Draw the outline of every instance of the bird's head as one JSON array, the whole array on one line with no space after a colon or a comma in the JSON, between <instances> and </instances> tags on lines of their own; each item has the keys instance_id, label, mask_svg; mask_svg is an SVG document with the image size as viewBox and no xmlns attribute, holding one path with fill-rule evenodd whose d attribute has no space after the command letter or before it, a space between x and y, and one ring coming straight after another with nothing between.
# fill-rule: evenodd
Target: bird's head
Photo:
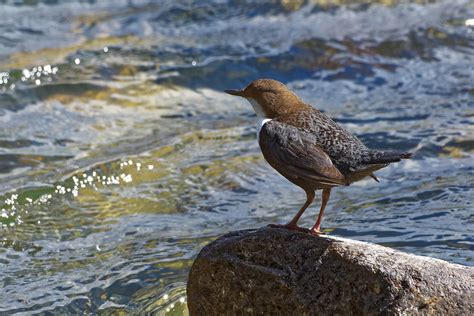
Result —
<instances>
[{"instance_id":1,"label":"bird's head","mask_svg":"<svg viewBox=\"0 0 474 316\"><path fill-rule=\"evenodd\" d=\"M286 85L278 81L270 79L259 79L252 82L242 90L225 90L226 93L245 98L249 101L258 117L271 119L288 114L304 105L297 95L292 92Z\"/></svg>"}]
</instances>

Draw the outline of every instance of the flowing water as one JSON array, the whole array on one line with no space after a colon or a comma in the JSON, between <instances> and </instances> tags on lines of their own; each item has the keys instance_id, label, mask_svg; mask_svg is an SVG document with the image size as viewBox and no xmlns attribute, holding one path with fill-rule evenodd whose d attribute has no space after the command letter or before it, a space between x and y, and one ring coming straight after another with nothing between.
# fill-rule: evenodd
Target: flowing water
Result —
<instances>
[{"instance_id":1,"label":"flowing water","mask_svg":"<svg viewBox=\"0 0 474 316\"><path fill-rule=\"evenodd\" d=\"M322 226L327 233L377 243L420 255L426 255L466 265L474 265L473 210L474 126L474 4L468 1L342 1L168 1L120 0L108 1L0 0L0 313L88 314L143 313L186 315L185 281L191 264L202 247L227 231L287 222L306 199L303 192L278 175L263 160L255 139L256 119L248 102L222 93L222 89L241 88L255 78L268 77L285 82L304 99L336 119L374 148L414 151L414 158L379 171L380 184L370 179L333 191ZM312 226L319 206L319 198L302 220L302 225Z\"/></svg>"}]
</instances>

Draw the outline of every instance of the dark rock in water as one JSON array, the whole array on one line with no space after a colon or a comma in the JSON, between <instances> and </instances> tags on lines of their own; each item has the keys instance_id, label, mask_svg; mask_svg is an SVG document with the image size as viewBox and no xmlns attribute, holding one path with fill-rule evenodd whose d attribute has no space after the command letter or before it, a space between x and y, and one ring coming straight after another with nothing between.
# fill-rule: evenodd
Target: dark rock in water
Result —
<instances>
[{"instance_id":1,"label":"dark rock in water","mask_svg":"<svg viewBox=\"0 0 474 316\"><path fill-rule=\"evenodd\" d=\"M375 315L425 314L446 315L472 315L474 311L474 268L449 263L436 259L408 254L377 245L329 236L314 237L308 234L273 228L232 232L216 240L203 249L192 266L187 287L188 307L191 315Z\"/></svg>"}]
</instances>

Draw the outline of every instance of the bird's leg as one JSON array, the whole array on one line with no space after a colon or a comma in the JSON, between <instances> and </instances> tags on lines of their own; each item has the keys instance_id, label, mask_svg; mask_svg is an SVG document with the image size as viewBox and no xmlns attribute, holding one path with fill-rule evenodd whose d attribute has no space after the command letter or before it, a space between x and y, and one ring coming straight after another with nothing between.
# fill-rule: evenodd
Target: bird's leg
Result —
<instances>
[{"instance_id":1,"label":"bird's leg","mask_svg":"<svg viewBox=\"0 0 474 316\"><path fill-rule=\"evenodd\" d=\"M327 189L323 189L322 194L322 202L319 214L316 222L314 226L311 228L310 233L314 235L316 235L321 234L320 227L321 222L324 212L327 203L330 197L330 195L331 189L329 188Z\"/></svg>"},{"instance_id":2,"label":"bird's leg","mask_svg":"<svg viewBox=\"0 0 474 316\"><path fill-rule=\"evenodd\" d=\"M308 230L297 226L297 222L304 212L311 204L314 201L315 195L314 191L306 191L307 199L305 203L294 217L288 224L282 225L277 225L273 224L269 225L270 227L283 228L300 231L308 232Z\"/></svg>"}]
</instances>

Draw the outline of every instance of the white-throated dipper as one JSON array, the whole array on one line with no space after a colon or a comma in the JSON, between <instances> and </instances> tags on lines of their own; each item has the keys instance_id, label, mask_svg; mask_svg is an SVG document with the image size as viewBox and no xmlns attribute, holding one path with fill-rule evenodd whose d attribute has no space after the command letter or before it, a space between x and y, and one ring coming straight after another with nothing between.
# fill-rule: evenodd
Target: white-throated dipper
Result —
<instances>
[{"instance_id":1,"label":"white-throated dipper","mask_svg":"<svg viewBox=\"0 0 474 316\"><path fill-rule=\"evenodd\" d=\"M372 150L366 146L355 136L350 133L322 112L305 103L282 83L272 79L259 79L252 82L242 90L224 90L229 94L245 98L249 101L258 117L258 127L257 136L259 145L265 159L273 168L290 181L300 187L306 192L307 200L291 221L285 225L272 225L295 230L306 230L297 226L298 220L309 205L313 202L316 190L322 190L322 203L316 223L309 231L313 234L319 234L322 217L333 187L345 186L369 176L378 181L373 172L386 166L391 163L410 158L412 154L407 152L385 151Z\"/></svg>"}]
</instances>

